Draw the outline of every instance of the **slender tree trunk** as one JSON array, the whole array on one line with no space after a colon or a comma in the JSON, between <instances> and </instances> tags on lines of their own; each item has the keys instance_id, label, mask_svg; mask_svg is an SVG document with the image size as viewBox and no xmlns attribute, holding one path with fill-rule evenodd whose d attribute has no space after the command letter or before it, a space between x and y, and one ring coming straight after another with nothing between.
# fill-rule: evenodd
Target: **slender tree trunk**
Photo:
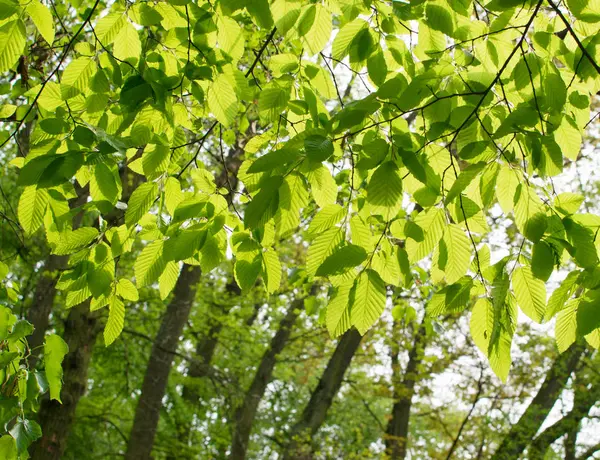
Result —
<instances>
[{"instance_id":1,"label":"slender tree trunk","mask_svg":"<svg viewBox=\"0 0 600 460\"><path fill-rule=\"evenodd\" d=\"M63 362L63 379L64 383L61 392L62 405L56 401L48 399L43 399L39 413L39 421L42 431L42 438L32 446L31 460L52 460L62 458L67 442L68 436L74 421L77 404L87 389L87 375L94 342L100 330L96 314L89 314L89 301L84 303L71 309L67 318L63 336L69 347L69 351Z\"/></svg>"},{"instance_id":2,"label":"slender tree trunk","mask_svg":"<svg viewBox=\"0 0 600 460\"><path fill-rule=\"evenodd\" d=\"M539 390L519 420L510 430L503 440L491 460L512 460L517 459L531 442L548 415L577 365L585 347L579 343L575 343L555 360Z\"/></svg>"},{"instance_id":3,"label":"slender tree trunk","mask_svg":"<svg viewBox=\"0 0 600 460\"><path fill-rule=\"evenodd\" d=\"M290 440L284 450L283 459L311 459L311 439L324 422L328 411L342 383L344 375L350 364L352 359L360 344L362 337L356 329L352 328L343 335L338 344L323 373L321 378L299 420L292 428L289 436Z\"/></svg>"},{"instance_id":4,"label":"slender tree trunk","mask_svg":"<svg viewBox=\"0 0 600 460\"><path fill-rule=\"evenodd\" d=\"M184 265L174 290L174 295L167 308L151 352L142 387L141 395L137 407L125 459L149 459L150 457L157 428L161 408L174 356L172 352L176 349L195 297L197 285L200 279L201 271L199 267Z\"/></svg>"},{"instance_id":5,"label":"slender tree trunk","mask_svg":"<svg viewBox=\"0 0 600 460\"><path fill-rule=\"evenodd\" d=\"M388 424L385 435L386 452L392 460L396 460L405 459L407 452L407 443L409 427L410 412L415 389L415 385L418 378L418 369L422 361L427 338L425 323L424 319L415 335L414 339L413 346L409 353L409 360L402 381L398 382L394 385L394 404L392 408L392 416ZM395 358L392 362L393 370L398 368L398 355L399 351L396 346L393 355Z\"/></svg>"},{"instance_id":6,"label":"slender tree trunk","mask_svg":"<svg viewBox=\"0 0 600 460\"><path fill-rule=\"evenodd\" d=\"M231 451L229 458L233 460L242 460L246 457L248 442L259 403L264 395L267 385L271 380L277 357L281 352L288 341L294 324L301 310L302 301L296 301L291 303L286 315L280 322L279 328L271 341L269 348L265 351L250 387L246 393L242 404L235 412Z\"/></svg>"}]
</instances>

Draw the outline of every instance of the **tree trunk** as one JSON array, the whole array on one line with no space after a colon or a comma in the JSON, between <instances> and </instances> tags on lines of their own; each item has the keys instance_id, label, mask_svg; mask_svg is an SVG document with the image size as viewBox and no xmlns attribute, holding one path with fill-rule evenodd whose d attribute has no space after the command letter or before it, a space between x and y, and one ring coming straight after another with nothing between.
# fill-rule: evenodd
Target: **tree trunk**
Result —
<instances>
[{"instance_id":1,"label":"tree trunk","mask_svg":"<svg viewBox=\"0 0 600 460\"><path fill-rule=\"evenodd\" d=\"M392 416L388 424L385 435L386 452L392 460L405 459L407 452L407 441L408 437L410 413L415 386L418 376L418 369L422 361L424 349L427 337L424 318L414 338L413 346L409 353L409 360L403 378L401 382L396 382L394 386L394 403L392 409ZM393 355L392 365L395 372L397 368L398 356L399 350L395 349Z\"/></svg>"},{"instance_id":2,"label":"tree trunk","mask_svg":"<svg viewBox=\"0 0 600 460\"><path fill-rule=\"evenodd\" d=\"M548 415L577 365L585 347L579 343L575 343L555 360L539 390L517 423L513 426L505 437L493 456L491 460L513 460L519 457L531 442Z\"/></svg>"},{"instance_id":3,"label":"tree trunk","mask_svg":"<svg viewBox=\"0 0 600 460\"><path fill-rule=\"evenodd\" d=\"M69 347L69 351L63 362L63 384L61 392L62 405L56 401L48 399L42 400L39 415L39 421L42 431L42 437L32 447L31 460L52 460L62 458L70 430L74 421L77 404L87 389L87 376L94 343L100 330L96 314L90 314L88 301L80 305L70 309L66 322L63 336Z\"/></svg>"},{"instance_id":4,"label":"tree trunk","mask_svg":"<svg viewBox=\"0 0 600 460\"><path fill-rule=\"evenodd\" d=\"M324 422L328 411L342 383L344 375L350 364L352 359L360 344L362 337L356 329L352 328L343 335L338 344L323 373L319 382L302 414L300 419L292 428L290 434L290 440L284 450L283 459L311 459L311 439Z\"/></svg>"},{"instance_id":5,"label":"tree trunk","mask_svg":"<svg viewBox=\"0 0 600 460\"><path fill-rule=\"evenodd\" d=\"M302 301L296 301L291 303L286 315L281 321L279 328L271 341L269 348L265 351L250 387L246 393L242 404L235 412L231 451L229 458L233 460L242 460L246 457L248 442L259 403L264 395L267 385L271 380L277 357L281 352L288 341L294 324L302 308Z\"/></svg>"},{"instance_id":6,"label":"tree trunk","mask_svg":"<svg viewBox=\"0 0 600 460\"><path fill-rule=\"evenodd\" d=\"M34 331L32 335L28 337L28 342L29 346L34 352L30 355L29 364L31 368L35 367L38 357L38 352L43 344L46 331L47 330L56 292L56 284L58 280L58 270L65 267L68 259L66 256L49 255L44 265L41 269L42 273L37 283L30 307L28 309L26 318L34 327Z\"/></svg>"},{"instance_id":7,"label":"tree trunk","mask_svg":"<svg viewBox=\"0 0 600 460\"><path fill-rule=\"evenodd\" d=\"M149 459L151 453L156 432L161 408L174 355L172 351L176 349L195 297L197 285L200 279L201 271L199 267L184 265L175 287L173 297L167 308L155 341L152 348L142 387L142 391L137 407L125 459Z\"/></svg>"}]
</instances>

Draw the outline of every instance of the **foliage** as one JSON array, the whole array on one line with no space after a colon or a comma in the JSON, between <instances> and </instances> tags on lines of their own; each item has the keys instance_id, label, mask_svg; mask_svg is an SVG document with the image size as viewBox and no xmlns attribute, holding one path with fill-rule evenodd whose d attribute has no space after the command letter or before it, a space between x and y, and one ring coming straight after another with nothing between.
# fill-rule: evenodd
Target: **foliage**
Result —
<instances>
[{"instance_id":1,"label":"foliage","mask_svg":"<svg viewBox=\"0 0 600 460\"><path fill-rule=\"evenodd\" d=\"M592 123L591 107L600 88L598 33L600 10L596 1L439 1L234 1L172 0L156 2L81 0L74 2L0 0L1 158L8 172L2 180L2 257L12 281L1 288L7 301L5 330L19 331L16 305L36 306L12 279L34 284L44 276L38 262L62 256L66 266L58 270L56 287L61 293L52 314L59 316L81 304L102 319L104 345L121 348L122 333L142 323L141 337L153 337L156 329L145 322L161 318L161 308L173 295L182 266L200 266L204 294L235 280L245 298L278 305L309 293L306 331L327 329L333 339L355 327L361 334L383 334L392 307L397 315L401 296L417 298L428 328L470 310L470 336L501 380L509 379L513 344L524 323L555 323L555 341L561 353L582 339L596 349L600 344L599 217L594 198L573 187L559 194L554 184L581 162L582 145ZM60 400L61 362L69 349L59 335L47 336L45 373L51 398ZM18 365L28 358L22 332L14 344L6 335L15 381L36 379ZM21 412L16 447L20 453L40 434ZM225 322L244 317L230 305Z\"/></svg>"}]
</instances>

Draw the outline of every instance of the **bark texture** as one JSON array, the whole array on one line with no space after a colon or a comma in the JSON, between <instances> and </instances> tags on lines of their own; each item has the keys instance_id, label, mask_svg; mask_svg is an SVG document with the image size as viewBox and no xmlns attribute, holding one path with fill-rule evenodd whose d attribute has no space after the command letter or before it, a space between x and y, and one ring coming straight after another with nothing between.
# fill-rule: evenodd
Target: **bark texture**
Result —
<instances>
[{"instance_id":1,"label":"bark texture","mask_svg":"<svg viewBox=\"0 0 600 460\"><path fill-rule=\"evenodd\" d=\"M171 367L176 349L195 297L197 284L200 278L201 272L200 267L184 265L175 287L173 297L167 308L155 341L152 348L142 387L141 395L137 406L132 429L125 457L127 459L151 459L151 453L157 429L159 417Z\"/></svg>"},{"instance_id":2,"label":"bark texture","mask_svg":"<svg viewBox=\"0 0 600 460\"><path fill-rule=\"evenodd\" d=\"M253 380L245 396L242 404L235 412L231 451L229 458L233 460L241 460L246 458L248 442L258 407L268 384L271 380L277 357L284 348L290 337L293 326L301 310L302 300L291 303L286 315L281 321L278 329L271 341L261 360Z\"/></svg>"},{"instance_id":3,"label":"bark texture","mask_svg":"<svg viewBox=\"0 0 600 460\"><path fill-rule=\"evenodd\" d=\"M517 423L513 426L505 437L493 456L491 460L510 460L517 459L532 441L535 435L547 417L576 367L584 351L584 345L577 343L572 345L569 349L557 357L547 374L539 390Z\"/></svg>"},{"instance_id":4,"label":"bark texture","mask_svg":"<svg viewBox=\"0 0 600 460\"><path fill-rule=\"evenodd\" d=\"M342 383L343 378L360 344L362 337L356 329L352 328L343 335L338 344L323 373L321 378L299 420L291 429L289 442L284 450L283 458L300 460L312 458L310 439L318 430L324 422L328 411Z\"/></svg>"},{"instance_id":5,"label":"bark texture","mask_svg":"<svg viewBox=\"0 0 600 460\"><path fill-rule=\"evenodd\" d=\"M427 337L425 325L424 319L415 335L412 348L409 353L409 360L401 382L396 379L394 386L394 402L391 413L391 418L386 429L385 438L386 452L390 459L394 460L405 459L407 452L407 441L408 437L410 413L412 404L412 400L415 392L415 385L418 378L418 371L423 357L423 353ZM399 372L398 356L399 350L396 344L395 349L392 354L392 366L394 374Z\"/></svg>"},{"instance_id":6,"label":"bark texture","mask_svg":"<svg viewBox=\"0 0 600 460\"><path fill-rule=\"evenodd\" d=\"M31 454L31 460L52 460L62 458L67 442L68 436L74 421L77 404L86 391L87 385L87 376L94 343L100 330L96 314L89 313L89 301L71 309L67 318L63 336L69 347L69 351L63 362L63 385L61 393L62 404L56 401L48 399L43 399L39 412L39 421L43 434L39 441L32 445Z\"/></svg>"}]
</instances>

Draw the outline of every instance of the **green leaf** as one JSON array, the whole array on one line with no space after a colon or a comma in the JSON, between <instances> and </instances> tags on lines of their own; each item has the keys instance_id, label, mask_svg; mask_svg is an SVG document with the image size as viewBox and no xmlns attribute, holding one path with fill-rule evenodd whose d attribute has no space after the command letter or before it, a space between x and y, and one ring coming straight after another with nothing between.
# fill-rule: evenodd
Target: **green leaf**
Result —
<instances>
[{"instance_id":1,"label":"green leaf","mask_svg":"<svg viewBox=\"0 0 600 460\"><path fill-rule=\"evenodd\" d=\"M165 186L165 206L170 215L174 217L175 210L179 204L184 198L179 180L173 177L169 177L166 181Z\"/></svg>"},{"instance_id":2,"label":"green leaf","mask_svg":"<svg viewBox=\"0 0 600 460\"><path fill-rule=\"evenodd\" d=\"M334 59L341 61L350 51L351 46L355 38L360 32L368 27L368 23L361 19L356 19L344 25L337 34L333 42L332 49L332 55Z\"/></svg>"},{"instance_id":3,"label":"green leaf","mask_svg":"<svg viewBox=\"0 0 600 460\"><path fill-rule=\"evenodd\" d=\"M549 244L543 241L539 241L533 245L531 265L531 271L533 275L543 281L547 281L552 273L554 268L554 252Z\"/></svg>"},{"instance_id":4,"label":"green leaf","mask_svg":"<svg viewBox=\"0 0 600 460\"><path fill-rule=\"evenodd\" d=\"M144 182L131 195L125 215L125 222L128 227L131 227L138 224L139 220L149 211L158 193L158 187L156 183L152 182Z\"/></svg>"},{"instance_id":5,"label":"green leaf","mask_svg":"<svg viewBox=\"0 0 600 460\"><path fill-rule=\"evenodd\" d=\"M87 90L91 77L97 72L97 66L94 60L88 57L80 57L73 60L67 67L63 73L61 81L61 96L63 100L70 99Z\"/></svg>"},{"instance_id":6,"label":"green leaf","mask_svg":"<svg viewBox=\"0 0 600 460\"><path fill-rule=\"evenodd\" d=\"M166 261L163 255L164 240L156 240L145 246L137 258L134 267L137 289L149 285L156 281L162 273L166 265Z\"/></svg>"},{"instance_id":7,"label":"green leaf","mask_svg":"<svg viewBox=\"0 0 600 460\"><path fill-rule=\"evenodd\" d=\"M523 312L534 321L540 323L544 316L546 305L546 290L544 282L534 276L530 268L531 267L523 266L515 269L512 278L512 284L516 299Z\"/></svg>"},{"instance_id":8,"label":"green leaf","mask_svg":"<svg viewBox=\"0 0 600 460\"><path fill-rule=\"evenodd\" d=\"M283 182L283 176L274 176L267 179L261 183L261 187L259 192L247 206L244 215L244 223L247 228L257 228L265 225L265 223L273 217L277 211L279 204L279 188Z\"/></svg>"},{"instance_id":9,"label":"green leaf","mask_svg":"<svg viewBox=\"0 0 600 460\"><path fill-rule=\"evenodd\" d=\"M27 5L26 10L36 26L39 32L48 44L52 45L54 40L55 32L52 15L48 8L37 0L33 0Z\"/></svg>"},{"instance_id":10,"label":"green leaf","mask_svg":"<svg viewBox=\"0 0 600 460\"><path fill-rule=\"evenodd\" d=\"M409 227L407 232L406 249L411 263L417 262L430 254L441 238L444 232L444 227L446 224L445 210L434 207L418 215L414 224Z\"/></svg>"},{"instance_id":11,"label":"green leaf","mask_svg":"<svg viewBox=\"0 0 600 460\"><path fill-rule=\"evenodd\" d=\"M577 314L577 334L579 337L586 336L596 329L600 327L600 291L596 290L592 290L587 292L585 296L578 305Z\"/></svg>"},{"instance_id":12,"label":"green leaf","mask_svg":"<svg viewBox=\"0 0 600 460\"><path fill-rule=\"evenodd\" d=\"M281 282L281 277L282 267L276 252L272 249L268 249L262 253L263 265L263 276L265 280L265 285L268 293L272 294L279 289Z\"/></svg>"},{"instance_id":13,"label":"green leaf","mask_svg":"<svg viewBox=\"0 0 600 460\"><path fill-rule=\"evenodd\" d=\"M546 311L543 320L548 321L553 318L556 313L562 310L577 287L576 283L580 275L580 271L571 271L561 283L559 287L554 290L550 297Z\"/></svg>"},{"instance_id":14,"label":"green leaf","mask_svg":"<svg viewBox=\"0 0 600 460\"><path fill-rule=\"evenodd\" d=\"M316 271L316 276L324 276L338 275L346 272L351 268L358 266L367 259L367 252L362 247L350 244L335 250L331 255L326 258Z\"/></svg>"},{"instance_id":15,"label":"green leaf","mask_svg":"<svg viewBox=\"0 0 600 460\"><path fill-rule=\"evenodd\" d=\"M321 162L326 160L333 154L334 148L332 142L327 138L321 135L315 134L308 136L304 141L304 145L308 158L314 161Z\"/></svg>"},{"instance_id":16,"label":"green leaf","mask_svg":"<svg viewBox=\"0 0 600 460\"><path fill-rule=\"evenodd\" d=\"M59 336L55 334L52 334L45 337L44 352L44 364L46 379L47 379L50 393L50 398L62 403L60 396L62 385L63 370L61 366L64 358L69 351L69 348L65 341Z\"/></svg>"},{"instance_id":17,"label":"green leaf","mask_svg":"<svg viewBox=\"0 0 600 460\"><path fill-rule=\"evenodd\" d=\"M139 61L142 50L142 45L137 31L130 22L126 22L116 38L114 44L113 54L115 58L135 64Z\"/></svg>"},{"instance_id":18,"label":"green leaf","mask_svg":"<svg viewBox=\"0 0 600 460\"><path fill-rule=\"evenodd\" d=\"M275 220L279 234L283 237L292 233L300 226L301 210L308 205L308 191L301 176L294 174L289 174L284 180L279 189L279 208L275 216Z\"/></svg>"},{"instance_id":19,"label":"green leaf","mask_svg":"<svg viewBox=\"0 0 600 460\"><path fill-rule=\"evenodd\" d=\"M312 236L315 236L339 223L346 214L346 209L337 204L331 204L324 207L316 213L309 225L307 233Z\"/></svg>"},{"instance_id":20,"label":"green leaf","mask_svg":"<svg viewBox=\"0 0 600 460\"><path fill-rule=\"evenodd\" d=\"M555 208L560 212L566 215L573 214L577 212L584 200L583 196L579 194L565 192L560 194L555 198L554 203Z\"/></svg>"},{"instance_id":21,"label":"green leaf","mask_svg":"<svg viewBox=\"0 0 600 460\"><path fill-rule=\"evenodd\" d=\"M565 351L574 343L577 337L577 311L580 299L573 299L565 304L563 308L558 312L555 327L555 336L559 352L563 353Z\"/></svg>"},{"instance_id":22,"label":"green leaf","mask_svg":"<svg viewBox=\"0 0 600 460\"><path fill-rule=\"evenodd\" d=\"M116 287L116 294L122 297L123 299L135 302L139 300L139 296L138 291L134 284L130 280L125 278L122 278L118 280Z\"/></svg>"},{"instance_id":23,"label":"green leaf","mask_svg":"<svg viewBox=\"0 0 600 460\"><path fill-rule=\"evenodd\" d=\"M469 185L479 174L485 167L487 163L481 162L470 165L461 172L456 180L447 194L445 199L446 203L449 203L466 189Z\"/></svg>"},{"instance_id":24,"label":"green leaf","mask_svg":"<svg viewBox=\"0 0 600 460\"><path fill-rule=\"evenodd\" d=\"M180 268L178 263L174 261L168 261L162 273L159 277L159 291L160 299L164 301L169 295L174 288L179 277L180 272Z\"/></svg>"},{"instance_id":25,"label":"green leaf","mask_svg":"<svg viewBox=\"0 0 600 460\"><path fill-rule=\"evenodd\" d=\"M320 163L312 163L306 173L307 178L311 187L311 192L315 201L319 207L323 207L336 202L338 191L338 187L333 178L329 170L325 166Z\"/></svg>"},{"instance_id":26,"label":"green leaf","mask_svg":"<svg viewBox=\"0 0 600 460\"><path fill-rule=\"evenodd\" d=\"M17 460L18 456L17 447L15 439L9 435L3 435L0 439L0 458L7 460Z\"/></svg>"},{"instance_id":27,"label":"green leaf","mask_svg":"<svg viewBox=\"0 0 600 460\"><path fill-rule=\"evenodd\" d=\"M363 271L356 281L354 287L354 292L351 296L352 307L350 312L352 324L357 328L361 335L364 335L368 330L380 317L386 305L386 290L385 285L378 274L372 270L368 269Z\"/></svg>"},{"instance_id":28,"label":"green leaf","mask_svg":"<svg viewBox=\"0 0 600 460\"><path fill-rule=\"evenodd\" d=\"M270 152L260 157L252 162L247 171L249 173L257 173L270 171L280 166L287 165L297 160L299 156L299 151L285 148Z\"/></svg>"},{"instance_id":29,"label":"green leaf","mask_svg":"<svg viewBox=\"0 0 600 460\"><path fill-rule=\"evenodd\" d=\"M18 453L21 454L26 453L28 448L31 444L33 442L42 436L42 432L40 426L35 421L19 418L9 432L10 435L15 439Z\"/></svg>"},{"instance_id":30,"label":"green leaf","mask_svg":"<svg viewBox=\"0 0 600 460\"><path fill-rule=\"evenodd\" d=\"M124 314L125 316L124 304L117 296L111 296L109 304L109 316L103 333L105 344L105 346L109 346L118 338L122 331L124 324Z\"/></svg>"},{"instance_id":31,"label":"green leaf","mask_svg":"<svg viewBox=\"0 0 600 460\"><path fill-rule=\"evenodd\" d=\"M309 247L306 262L306 267L308 275L315 275L318 269L328 256L329 257L342 242L344 237L342 229L334 227L325 231L315 238Z\"/></svg>"},{"instance_id":32,"label":"green leaf","mask_svg":"<svg viewBox=\"0 0 600 460\"><path fill-rule=\"evenodd\" d=\"M56 245L53 248L52 253L58 255L66 255L74 253L90 245L98 236L98 230L92 227L83 227L72 231L63 232L58 240Z\"/></svg>"},{"instance_id":33,"label":"green leaf","mask_svg":"<svg viewBox=\"0 0 600 460\"><path fill-rule=\"evenodd\" d=\"M326 323L330 336L333 338L340 336L351 328L350 307L349 303L350 299L350 293L354 283L351 281L337 287L334 292L327 305L326 316Z\"/></svg>"},{"instance_id":34,"label":"green leaf","mask_svg":"<svg viewBox=\"0 0 600 460\"><path fill-rule=\"evenodd\" d=\"M402 180L398 172L397 166L392 162L386 162L379 166L373 174L367 186L367 202L374 214L380 214L387 220L396 216L401 208L402 204Z\"/></svg>"},{"instance_id":35,"label":"green leaf","mask_svg":"<svg viewBox=\"0 0 600 460\"><path fill-rule=\"evenodd\" d=\"M470 320L470 329L473 340L481 352L487 357L490 343L494 326L494 305L486 298L482 298L477 300L477 301L473 307Z\"/></svg>"},{"instance_id":36,"label":"green leaf","mask_svg":"<svg viewBox=\"0 0 600 460\"><path fill-rule=\"evenodd\" d=\"M10 69L12 69L22 54L26 43L26 30L25 25L21 19L17 19L6 23L0 27L0 73L3 73Z\"/></svg>"},{"instance_id":37,"label":"green leaf","mask_svg":"<svg viewBox=\"0 0 600 460\"><path fill-rule=\"evenodd\" d=\"M231 84L229 78L225 75L219 74L210 86L208 91L207 100L210 111L214 114L216 118L223 126L227 127L231 126L237 114L238 106L238 102L235 90Z\"/></svg>"},{"instance_id":38,"label":"green leaf","mask_svg":"<svg viewBox=\"0 0 600 460\"><path fill-rule=\"evenodd\" d=\"M384 55L383 50L379 50L371 55L367 61L367 65L368 73L370 78L378 87L382 85L386 80L388 72L387 66Z\"/></svg>"},{"instance_id":39,"label":"green leaf","mask_svg":"<svg viewBox=\"0 0 600 460\"><path fill-rule=\"evenodd\" d=\"M469 263L471 258L471 242L463 230L455 224L447 226L440 244L438 264L439 268L445 272L447 284L453 284L465 275L469 267Z\"/></svg>"},{"instance_id":40,"label":"green leaf","mask_svg":"<svg viewBox=\"0 0 600 460\"><path fill-rule=\"evenodd\" d=\"M97 38L105 47L113 43L123 28L126 26L127 22L126 16L122 13L110 13L99 20L95 27L94 27Z\"/></svg>"},{"instance_id":41,"label":"green leaf","mask_svg":"<svg viewBox=\"0 0 600 460\"><path fill-rule=\"evenodd\" d=\"M48 191L41 189L37 189L35 185L24 187L24 189L19 198L17 213L19 222L28 237L36 232L42 224L48 203L49 199Z\"/></svg>"}]
</instances>

